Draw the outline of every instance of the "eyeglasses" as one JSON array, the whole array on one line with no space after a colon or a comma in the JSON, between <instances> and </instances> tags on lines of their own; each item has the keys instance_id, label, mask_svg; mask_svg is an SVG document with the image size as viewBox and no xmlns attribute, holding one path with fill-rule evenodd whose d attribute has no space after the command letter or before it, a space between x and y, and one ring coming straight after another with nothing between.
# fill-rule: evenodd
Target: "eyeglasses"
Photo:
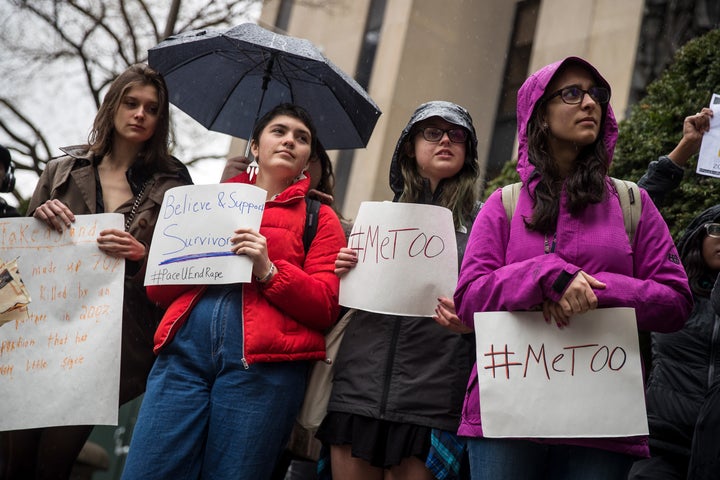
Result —
<instances>
[{"instance_id":1,"label":"eyeglasses","mask_svg":"<svg viewBox=\"0 0 720 480\"><path fill-rule=\"evenodd\" d=\"M434 143L440 141L446 133L451 142L456 143L464 143L468 137L468 132L463 128L454 128L445 130L434 127L425 127L420 130L422 133L423 137L426 141Z\"/></svg>"},{"instance_id":2,"label":"eyeglasses","mask_svg":"<svg viewBox=\"0 0 720 480\"><path fill-rule=\"evenodd\" d=\"M588 94L593 101L601 105L608 103L610 98L610 93L607 88L599 86L590 87L588 90L584 90L576 86L569 86L561 89L553 93L546 98L546 103L555 97L559 96L564 103L573 105L582 103L585 94Z\"/></svg>"},{"instance_id":3,"label":"eyeglasses","mask_svg":"<svg viewBox=\"0 0 720 480\"><path fill-rule=\"evenodd\" d=\"M714 238L720 238L720 223L708 223L704 225L704 227L708 236Z\"/></svg>"}]
</instances>

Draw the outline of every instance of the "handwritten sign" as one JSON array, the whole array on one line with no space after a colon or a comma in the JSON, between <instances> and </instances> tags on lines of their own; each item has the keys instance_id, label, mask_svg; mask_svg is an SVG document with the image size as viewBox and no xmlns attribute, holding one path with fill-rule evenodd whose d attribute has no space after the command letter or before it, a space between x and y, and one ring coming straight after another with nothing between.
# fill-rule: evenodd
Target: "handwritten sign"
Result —
<instances>
[{"instance_id":1,"label":"handwritten sign","mask_svg":"<svg viewBox=\"0 0 720 480\"><path fill-rule=\"evenodd\" d=\"M553 323L548 325L540 312L497 312L475 313L475 325L477 344L477 364L483 434L488 437L614 437L644 435L648 433L641 366L634 309L625 308L597 309L571 318L569 327L560 329Z\"/></svg>"},{"instance_id":2,"label":"handwritten sign","mask_svg":"<svg viewBox=\"0 0 720 480\"><path fill-rule=\"evenodd\" d=\"M18 272L31 297L27 309L10 311L11 318L0 326L0 430L20 429L64 425L91 424L117 425L124 267L124 260L108 256L98 249L96 239L101 230L109 228L123 229L123 216L119 214L78 215L72 228L60 234L33 218L0 219L0 256L4 262L17 258Z\"/></svg>"},{"instance_id":3,"label":"handwritten sign","mask_svg":"<svg viewBox=\"0 0 720 480\"><path fill-rule=\"evenodd\" d=\"M233 232L240 227L249 227L259 230L265 203L266 191L252 185L235 183L182 186L166 190L154 234L146 271L145 285L174 284L224 284L251 281L252 263L248 257L234 254L230 251Z\"/></svg>"},{"instance_id":4,"label":"handwritten sign","mask_svg":"<svg viewBox=\"0 0 720 480\"><path fill-rule=\"evenodd\" d=\"M713 93L709 107L713 112L714 116L710 120L710 130L703 135L696 171L698 174L720 178L720 95Z\"/></svg>"},{"instance_id":5,"label":"handwritten sign","mask_svg":"<svg viewBox=\"0 0 720 480\"><path fill-rule=\"evenodd\" d=\"M451 212L445 208L431 205L385 202L362 202L347 246L358 253L358 265L341 279L339 300L342 305L380 313L411 316L432 316L440 296L452 298L457 281L458 263L456 241Z\"/></svg>"}]
</instances>

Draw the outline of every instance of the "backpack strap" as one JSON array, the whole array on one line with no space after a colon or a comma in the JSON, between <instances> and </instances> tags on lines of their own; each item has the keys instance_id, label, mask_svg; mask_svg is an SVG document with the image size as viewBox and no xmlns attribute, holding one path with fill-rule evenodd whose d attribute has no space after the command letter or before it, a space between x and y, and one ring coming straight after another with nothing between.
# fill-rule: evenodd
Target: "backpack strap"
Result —
<instances>
[{"instance_id":1,"label":"backpack strap","mask_svg":"<svg viewBox=\"0 0 720 480\"><path fill-rule=\"evenodd\" d=\"M611 177L617 191L623 214L625 228L630 245L632 245L642 209L640 192L636 183ZM522 183L520 182L502 186L502 200L508 220L511 221L516 207Z\"/></svg>"},{"instance_id":2,"label":"backpack strap","mask_svg":"<svg viewBox=\"0 0 720 480\"><path fill-rule=\"evenodd\" d=\"M630 245L632 246L634 237L642 210L641 199L639 189L636 183L611 177L617 191L623 214L625 228Z\"/></svg>"},{"instance_id":3,"label":"backpack strap","mask_svg":"<svg viewBox=\"0 0 720 480\"><path fill-rule=\"evenodd\" d=\"M517 182L512 184L506 185L502 187L502 192L501 196L503 205L509 222L511 222L517 203L522 184L521 182Z\"/></svg>"},{"instance_id":4,"label":"backpack strap","mask_svg":"<svg viewBox=\"0 0 720 480\"><path fill-rule=\"evenodd\" d=\"M318 200L305 197L306 207L306 222L303 234L303 244L305 253L306 255L314 238L317 232L319 213L321 202Z\"/></svg>"}]
</instances>

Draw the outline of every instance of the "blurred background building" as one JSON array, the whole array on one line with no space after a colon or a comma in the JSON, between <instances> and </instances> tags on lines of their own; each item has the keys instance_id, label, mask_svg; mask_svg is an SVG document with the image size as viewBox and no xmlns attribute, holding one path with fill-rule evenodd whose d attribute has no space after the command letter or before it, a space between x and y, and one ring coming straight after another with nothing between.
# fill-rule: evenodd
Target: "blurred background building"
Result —
<instances>
[{"instance_id":1,"label":"blurred background building","mask_svg":"<svg viewBox=\"0 0 720 480\"><path fill-rule=\"evenodd\" d=\"M504 163L515 157L515 101L517 90L529 73L546 64L570 55L583 57L595 65L609 81L613 90L611 103L619 119L624 118L629 106L641 98L646 85L657 77L672 58L673 53L688 40L718 26L720 3L710 0L420 0L265 0L258 24L284 34L310 39L327 57L366 88L383 113L366 149L331 152L337 177L336 200L345 216L352 218L363 200L391 200L388 178L389 165L397 138L416 106L425 101L439 99L453 101L468 108L474 120L479 140L479 160L486 178L493 178ZM231 155L242 154L246 141L236 139L231 145Z\"/></svg>"}]
</instances>

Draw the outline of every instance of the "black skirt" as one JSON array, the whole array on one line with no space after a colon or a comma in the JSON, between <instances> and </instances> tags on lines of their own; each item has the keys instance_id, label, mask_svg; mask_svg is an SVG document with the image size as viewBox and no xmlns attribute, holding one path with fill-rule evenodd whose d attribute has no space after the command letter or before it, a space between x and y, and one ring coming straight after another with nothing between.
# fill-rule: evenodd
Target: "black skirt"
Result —
<instances>
[{"instance_id":1,"label":"black skirt","mask_svg":"<svg viewBox=\"0 0 720 480\"><path fill-rule=\"evenodd\" d=\"M383 468L388 468L399 465L406 458L415 456L425 463L431 444L431 428L410 424L386 421L358 415L338 412L328 412L318 430L316 437L326 445L351 445L352 456L366 460L374 467Z\"/></svg>"}]
</instances>

